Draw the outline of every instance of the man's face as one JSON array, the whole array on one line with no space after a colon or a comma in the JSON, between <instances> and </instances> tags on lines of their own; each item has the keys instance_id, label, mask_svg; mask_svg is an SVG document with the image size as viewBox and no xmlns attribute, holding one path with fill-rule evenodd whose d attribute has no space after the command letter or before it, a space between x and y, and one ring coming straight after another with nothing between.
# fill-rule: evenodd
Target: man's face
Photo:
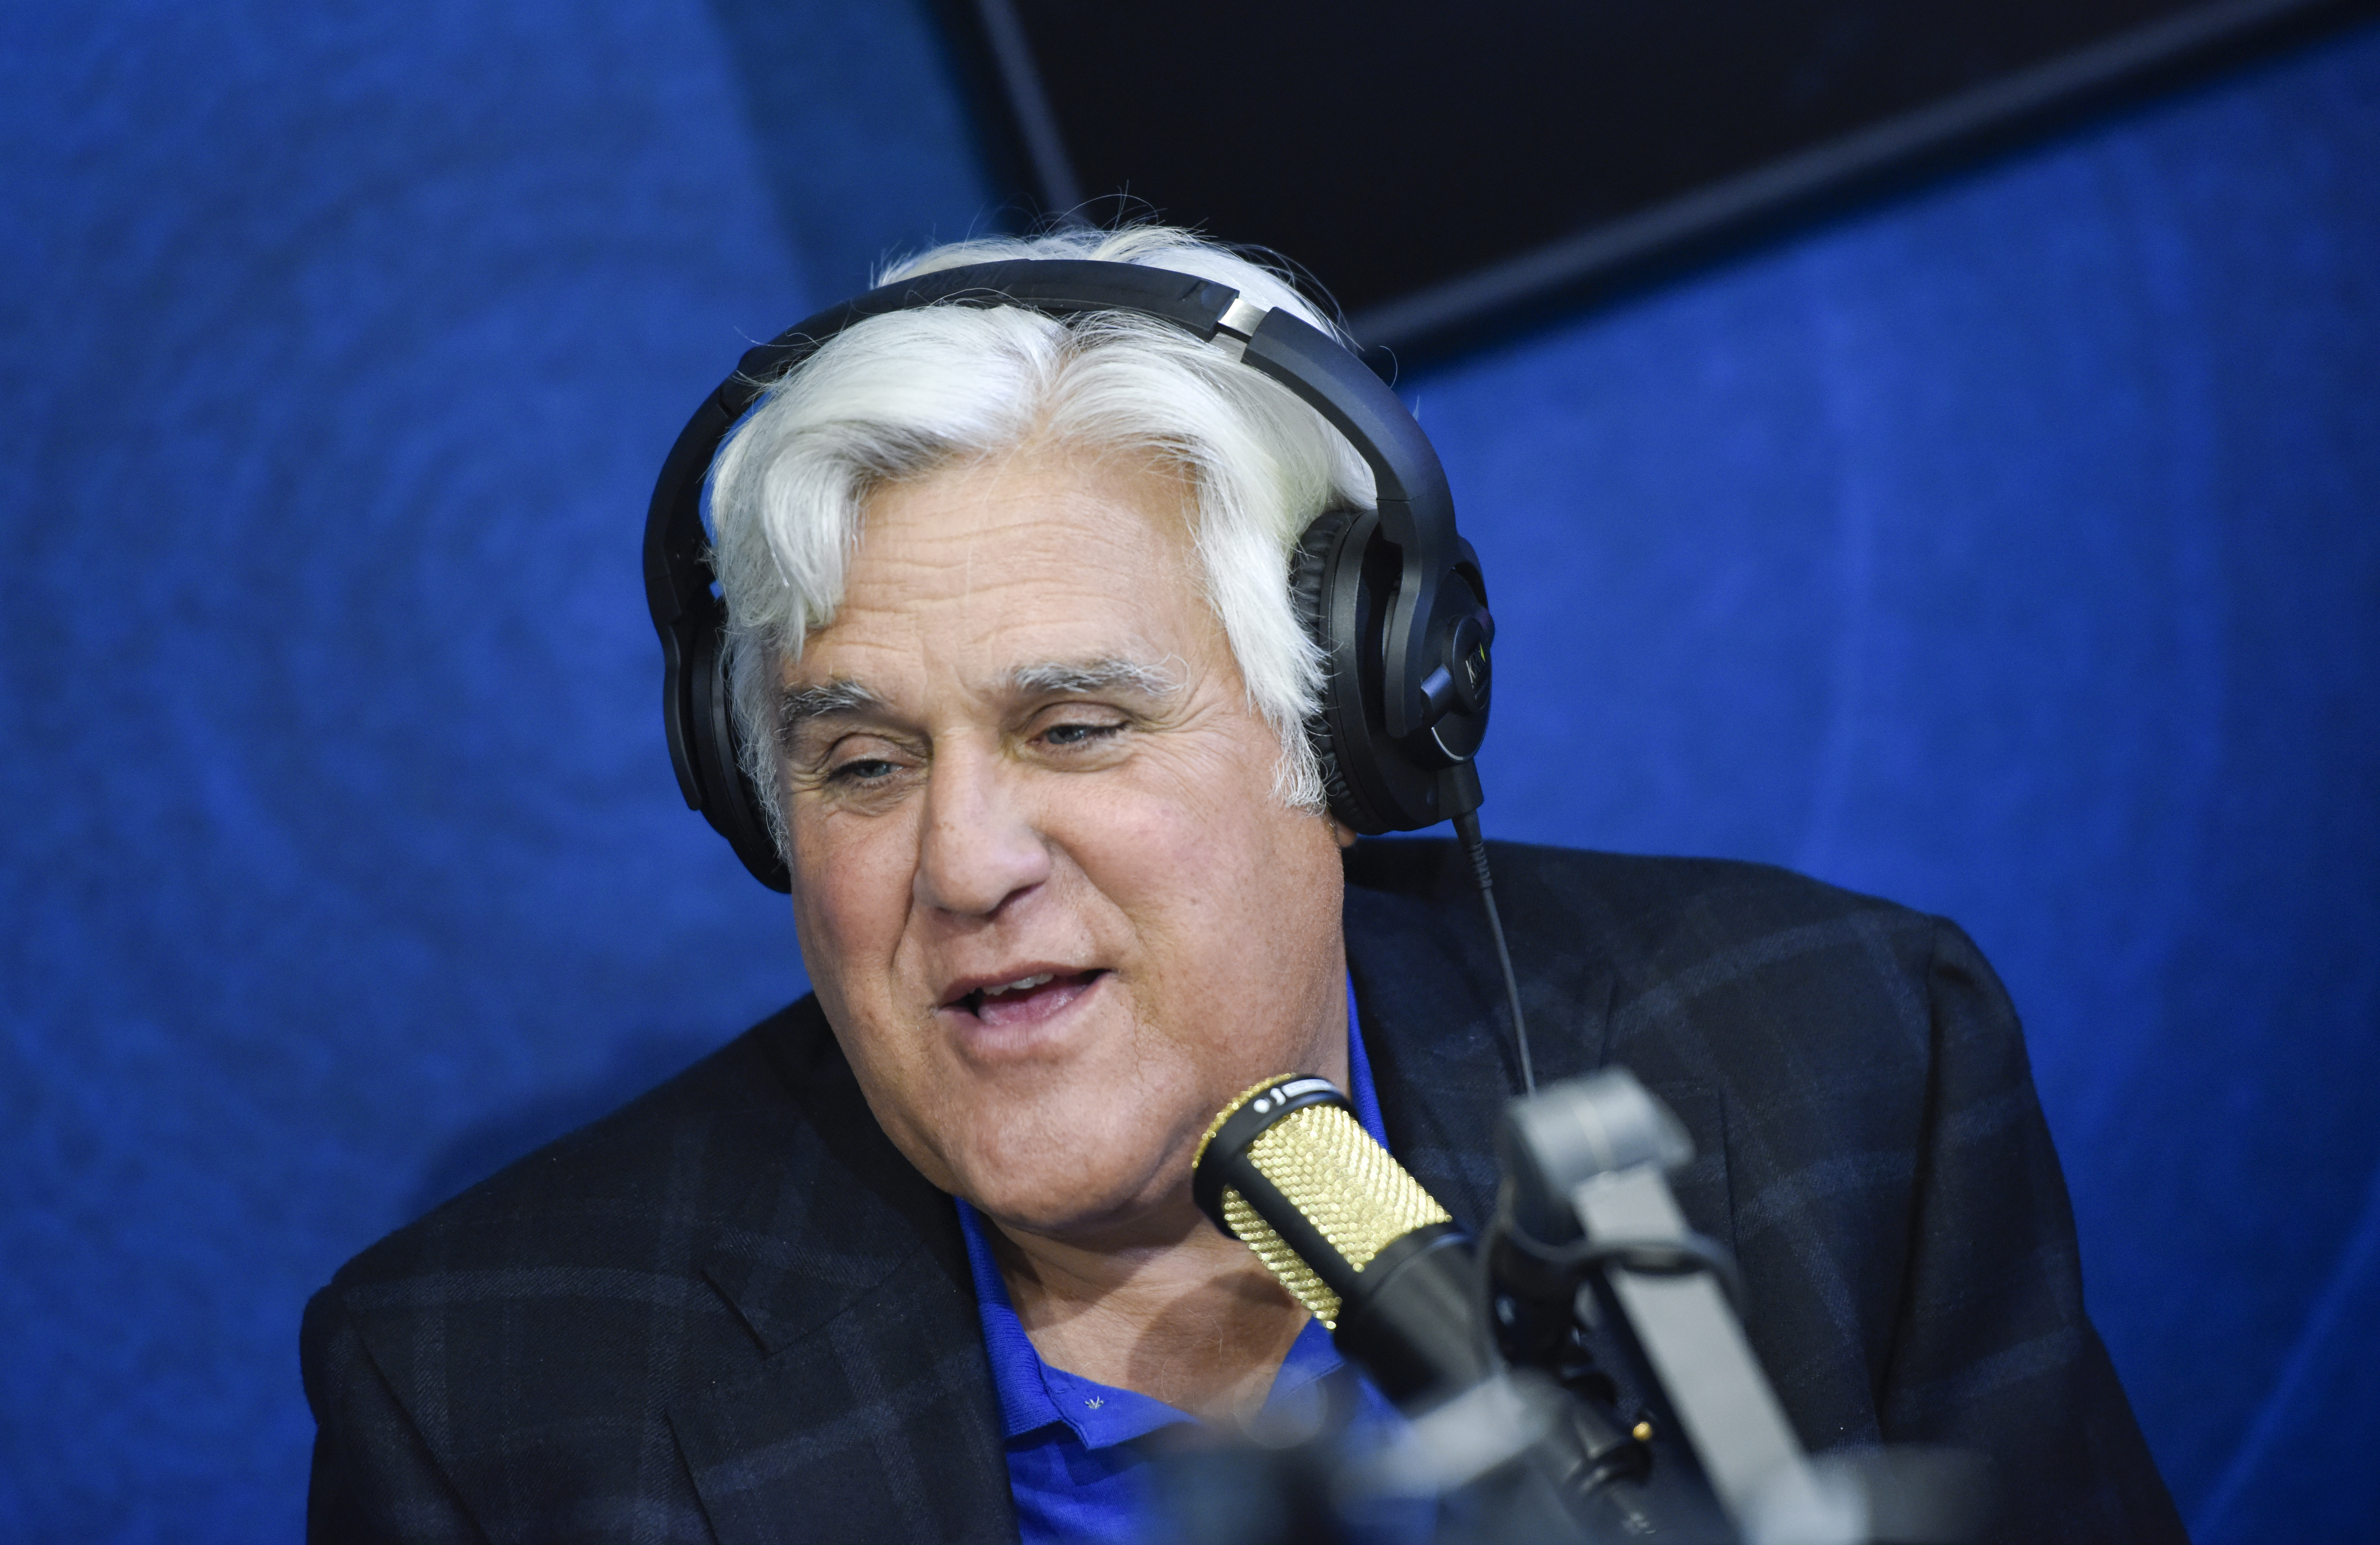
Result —
<instances>
[{"instance_id":1,"label":"man's face","mask_svg":"<svg viewBox=\"0 0 2380 1545\"><path fill-rule=\"evenodd\" d=\"M1064 1238L1156 1241L1196 1225L1187 1199L1190 1159L1205 1125L1228 1100L1265 1077L1307 1070L1345 1081L1342 877L1332 828L1323 816L1284 808L1272 789L1281 742L1251 705L1220 624L1202 599L1182 481L1141 459L1038 447L886 488L870 499L842 608L789 668L785 785L797 927L811 979L879 1122L923 1174L1010 1224Z\"/></svg>"}]
</instances>

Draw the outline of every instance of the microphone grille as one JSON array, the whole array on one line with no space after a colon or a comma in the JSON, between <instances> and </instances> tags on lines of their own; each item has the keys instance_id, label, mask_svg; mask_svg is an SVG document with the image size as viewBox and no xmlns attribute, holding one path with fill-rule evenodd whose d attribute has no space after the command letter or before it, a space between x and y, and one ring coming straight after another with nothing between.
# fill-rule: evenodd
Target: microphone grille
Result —
<instances>
[{"instance_id":1,"label":"microphone grille","mask_svg":"<svg viewBox=\"0 0 2380 1545\"><path fill-rule=\"evenodd\" d=\"M1335 1330L1342 1305L1341 1299L1245 1199L1237 1188L1227 1187L1221 1196L1225 1220L1232 1233L1250 1247L1269 1271L1326 1329Z\"/></svg>"},{"instance_id":2,"label":"microphone grille","mask_svg":"<svg viewBox=\"0 0 2380 1545\"><path fill-rule=\"evenodd\" d=\"M1452 1221L1437 1201L1375 1141L1342 1104L1307 1105L1273 1123L1249 1146L1249 1162L1358 1273L1390 1243L1421 1227ZM1340 1299L1233 1188L1223 1195L1226 1222L1318 1320L1335 1330Z\"/></svg>"}]
</instances>

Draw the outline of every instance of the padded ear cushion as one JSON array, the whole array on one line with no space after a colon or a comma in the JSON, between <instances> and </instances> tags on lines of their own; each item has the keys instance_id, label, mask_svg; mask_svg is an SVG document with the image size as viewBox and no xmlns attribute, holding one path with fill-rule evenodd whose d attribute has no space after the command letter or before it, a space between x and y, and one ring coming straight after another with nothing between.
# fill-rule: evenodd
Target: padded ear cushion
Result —
<instances>
[{"instance_id":1,"label":"padded ear cushion","mask_svg":"<svg viewBox=\"0 0 2380 1545\"><path fill-rule=\"evenodd\" d=\"M720 629L706 629L687 665L693 694L694 752L702 791L702 812L712 826L728 842L754 877L779 893L790 892L792 877L772 838L759 795L745 773L740 757L741 740L732 704L732 651Z\"/></svg>"},{"instance_id":2,"label":"padded ear cushion","mask_svg":"<svg viewBox=\"0 0 2380 1545\"><path fill-rule=\"evenodd\" d=\"M1432 726L1401 743L1387 736L1383 697L1389 666L1383 635L1402 577L1398 548L1379 536L1378 516L1368 510L1332 510L1318 517L1302 536L1292 565L1291 593L1301 622L1326 656L1326 672L1319 712L1307 730L1320 766L1332 814L1361 835L1419 830L1476 807L1479 792L1470 761L1486 723L1486 705L1443 712ZM1443 648L1457 622L1484 608L1475 560L1463 546L1461 565L1434 586L1424 616Z\"/></svg>"},{"instance_id":3,"label":"padded ear cushion","mask_svg":"<svg viewBox=\"0 0 2380 1545\"><path fill-rule=\"evenodd\" d=\"M1331 814L1355 831L1371 835L1389 829L1347 774L1347 764L1355 748L1342 728L1347 714L1361 715L1364 710L1355 656L1357 639L1331 638L1326 614L1350 528L1369 512L1335 508L1318 517L1302 535L1292 558L1290 587L1293 607L1301 627L1324 653L1324 676L1318 712L1306 726L1307 738L1317 757Z\"/></svg>"}]
</instances>

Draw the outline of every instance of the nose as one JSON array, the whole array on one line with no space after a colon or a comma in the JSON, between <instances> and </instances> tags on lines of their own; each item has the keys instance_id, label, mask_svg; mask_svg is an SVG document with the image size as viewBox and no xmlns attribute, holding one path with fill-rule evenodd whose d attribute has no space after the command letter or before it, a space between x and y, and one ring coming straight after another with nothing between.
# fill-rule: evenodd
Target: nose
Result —
<instances>
[{"instance_id":1,"label":"nose","mask_svg":"<svg viewBox=\"0 0 2380 1545\"><path fill-rule=\"evenodd\" d=\"M953 747L939 748L927 781L924 821L912 890L919 905L956 916L988 918L997 913L1010 899L1040 884L1050 874L1052 863L1046 840L998 755Z\"/></svg>"}]
</instances>

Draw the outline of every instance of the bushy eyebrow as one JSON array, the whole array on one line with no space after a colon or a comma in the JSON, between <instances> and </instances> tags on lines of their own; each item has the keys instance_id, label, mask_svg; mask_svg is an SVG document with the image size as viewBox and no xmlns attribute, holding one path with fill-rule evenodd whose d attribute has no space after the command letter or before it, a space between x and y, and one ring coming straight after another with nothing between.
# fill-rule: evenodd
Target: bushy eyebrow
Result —
<instances>
[{"instance_id":1,"label":"bushy eyebrow","mask_svg":"<svg viewBox=\"0 0 2380 1545\"><path fill-rule=\"evenodd\" d=\"M781 744L788 744L805 722L828 715L880 710L886 707L880 696L855 680L838 677L821 684L787 688L780 695L776 730Z\"/></svg>"},{"instance_id":2,"label":"bushy eyebrow","mask_svg":"<svg viewBox=\"0 0 2380 1545\"><path fill-rule=\"evenodd\" d=\"M1008 674L1007 687L1015 697L1094 696L1121 691L1149 699L1165 699L1179 690L1180 682L1167 667L1122 658L1103 658L1082 662L1050 662L1018 667ZM869 687L847 677L836 677L823 683L783 689L777 703L776 732L781 746L789 746L807 722L832 715L891 712L884 699Z\"/></svg>"},{"instance_id":3,"label":"bushy eyebrow","mask_svg":"<svg viewBox=\"0 0 2380 1545\"><path fill-rule=\"evenodd\" d=\"M1051 662L1018 667L1008 675L1010 689L1019 697L1059 696L1096 696L1120 690L1146 698L1162 699L1179 690L1178 677L1163 666L1127 659L1111 657L1082 662Z\"/></svg>"}]
</instances>

